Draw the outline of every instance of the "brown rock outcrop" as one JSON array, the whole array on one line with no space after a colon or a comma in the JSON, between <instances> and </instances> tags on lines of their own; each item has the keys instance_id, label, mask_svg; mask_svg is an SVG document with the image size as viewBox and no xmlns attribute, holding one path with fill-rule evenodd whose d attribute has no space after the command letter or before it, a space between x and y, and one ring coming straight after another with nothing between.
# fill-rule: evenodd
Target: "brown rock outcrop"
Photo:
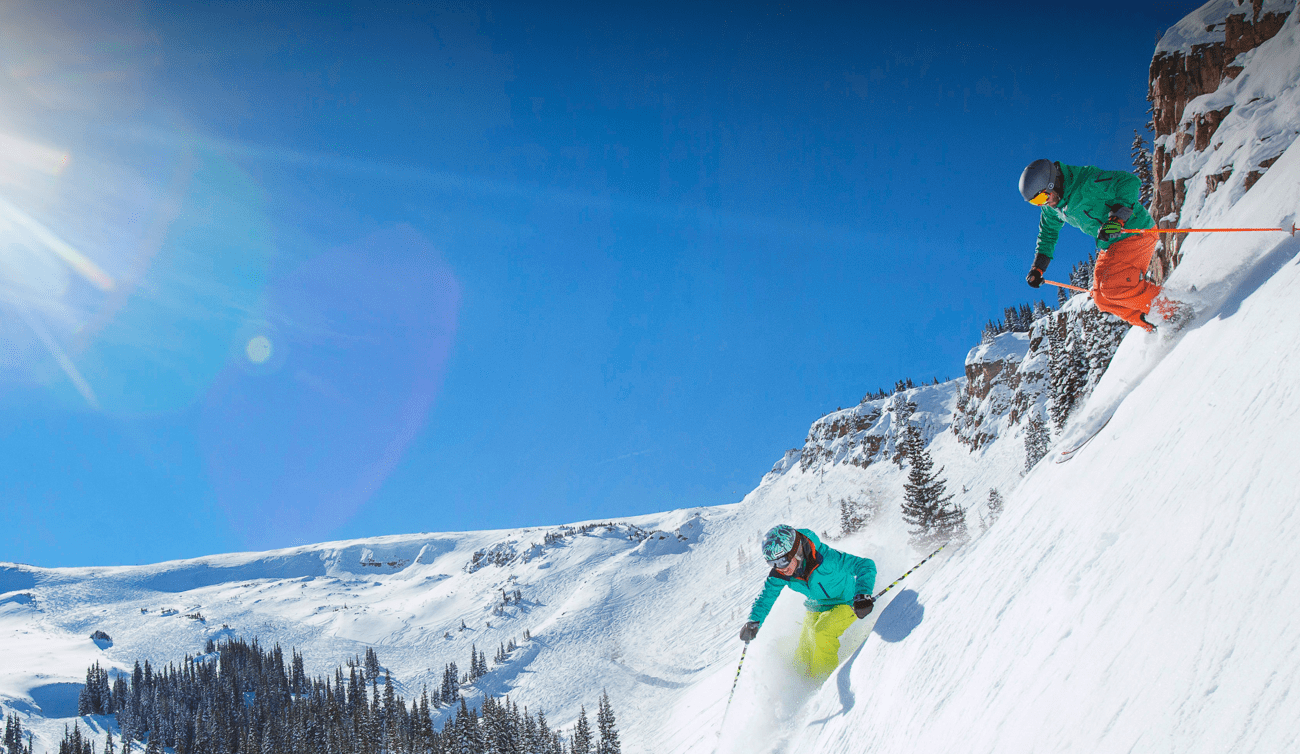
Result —
<instances>
[{"instance_id":1,"label":"brown rock outcrop","mask_svg":"<svg viewBox=\"0 0 1300 754\"><path fill-rule=\"evenodd\" d=\"M1182 122L1187 105L1197 97L1212 92L1241 73L1242 68L1233 64L1241 53L1254 49L1278 33L1289 14L1280 12L1263 13L1263 0L1236 0L1241 12L1230 12L1223 21L1223 41L1192 45L1190 52L1158 52L1151 62L1148 97L1151 103L1155 146L1152 159L1155 187L1151 212L1160 227L1177 228L1186 194L1186 180L1167 178L1173 159L1191 149L1200 151L1210 147L1213 135L1232 107L1199 114L1189 122ZM1152 265L1152 277L1162 281L1181 258L1178 251L1186 236L1163 240ZM1251 172L1246 179L1247 189L1261 176L1267 165L1261 164L1260 170ZM1207 189L1213 191L1228 175L1207 177ZM1205 29L1214 33L1219 23Z\"/></svg>"}]
</instances>

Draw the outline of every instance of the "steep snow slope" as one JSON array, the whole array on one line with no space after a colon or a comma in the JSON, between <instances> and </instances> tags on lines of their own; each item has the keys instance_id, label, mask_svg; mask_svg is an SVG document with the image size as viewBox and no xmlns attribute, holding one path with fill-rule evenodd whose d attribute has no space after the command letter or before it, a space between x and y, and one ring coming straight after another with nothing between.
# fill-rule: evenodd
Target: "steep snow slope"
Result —
<instances>
[{"instance_id":1,"label":"steep snow slope","mask_svg":"<svg viewBox=\"0 0 1300 754\"><path fill-rule=\"evenodd\" d=\"M1300 601L1300 554L1293 545L1300 535L1300 445L1294 430L1300 415L1300 321L1295 308L1300 288L1300 239L1277 235L1201 237L1188 242L1170 285L1198 291L1210 308L1153 369L1147 359L1165 350L1157 337L1133 332L1122 346L1095 397L1127 395L1103 434L1068 464L1040 464L1010 500L1003 521L946 563L921 590L927 617L903 643L870 641L806 709L800 745L828 751L935 752L1076 751L1295 751L1300 745L1300 636L1292 616ZM1200 219L1224 226L1291 225L1300 210L1300 151L1293 147L1235 207ZM1149 369L1138 384L1124 384Z\"/></svg>"},{"instance_id":2,"label":"steep snow slope","mask_svg":"<svg viewBox=\"0 0 1300 754\"><path fill-rule=\"evenodd\" d=\"M522 646L466 694L502 693L566 726L606 688L616 705L626 752L886 751L1283 751L1300 749L1300 636L1289 615L1300 603L1295 547L1300 484L1294 430L1300 409L1297 239L1263 234L1193 237L1169 283L1204 309L1178 338L1130 333L1080 417L1119 406L1105 432L1067 464L1042 463L1022 481L1023 425L999 424L996 436L971 453L947 427L958 385L931 386L829 415L739 504L684 510L590 526L398 536L127 568L37 569L0 564L0 712L16 711L37 734L37 750L52 746L75 711L76 688L90 662L126 670L138 657L161 665L201 651L205 639L236 634L303 650L310 673L322 673L373 645L407 697L438 680L445 662L466 666L471 645L490 655L512 638ZM732 698L741 645L735 636L766 570L756 557L757 538L771 524L784 520L835 535L841 499L877 499L883 507L870 528L833 545L877 559L882 586L924 555L909 550L897 506L905 471L892 460L896 412L908 401L917 402L934 458L973 524L990 487L1008 496L1004 518L962 550L947 552L904 581L873 617L850 630L840 670L821 688L810 687L787 668L802 610L798 598L783 595L747 656ZM1300 210L1300 153L1293 144L1248 193L1229 185L1192 211L1198 225L1290 226ZM1276 38L1254 52L1238 87L1272 123L1296 123L1296 14ZM1225 146L1253 155L1250 137ZM99 646L88 635L99 628L113 638ZM517 589L523 600L505 605L501 595ZM1268 135L1247 122L1237 134Z\"/></svg>"}]
</instances>

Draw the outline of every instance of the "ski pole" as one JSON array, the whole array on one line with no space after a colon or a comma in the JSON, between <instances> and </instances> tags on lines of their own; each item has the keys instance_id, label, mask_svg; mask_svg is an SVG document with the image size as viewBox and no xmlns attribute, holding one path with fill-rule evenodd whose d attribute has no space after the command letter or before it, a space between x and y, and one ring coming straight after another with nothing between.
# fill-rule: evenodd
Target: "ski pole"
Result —
<instances>
[{"instance_id":1,"label":"ski pole","mask_svg":"<svg viewBox=\"0 0 1300 754\"><path fill-rule=\"evenodd\" d=\"M725 727L725 722L738 682L749 642L745 641L741 656L726 707L724 709L724 715L722 719L722 726Z\"/></svg>"},{"instance_id":2,"label":"ski pole","mask_svg":"<svg viewBox=\"0 0 1300 754\"><path fill-rule=\"evenodd\" d=\"M1043 279L1043 283L1063 288L1081 292L1089 292L1089 290L1084 288L1079 287L1050 280Z\"/></svg>"},{"instance_id":3,"label":"ski pole","mask_svg":"<svg viewBox=\"0 0 1300 754\"><path fill-rule=\"evenodd\" d=\"M1124 229L1128 233L1150 234L1177 233L1220 232L1286 232L1295 237L1297 231L1297 227L1294 223L1291 229L1274 227L1264 228L1161 228L1139 229Z\"/></svg>"},{"instance_id":4,"label":"ski pole","mask_svg":"<svg viewBox=\"0 0 1300 754\"><path fill-rule=\"evenodd\" d=\"M873 600L877 599L930 559L946 546L946 544L941 546L889 585L873 596ZM743 654L742 659L743 662Z\"/></svg>"}]
</instances>

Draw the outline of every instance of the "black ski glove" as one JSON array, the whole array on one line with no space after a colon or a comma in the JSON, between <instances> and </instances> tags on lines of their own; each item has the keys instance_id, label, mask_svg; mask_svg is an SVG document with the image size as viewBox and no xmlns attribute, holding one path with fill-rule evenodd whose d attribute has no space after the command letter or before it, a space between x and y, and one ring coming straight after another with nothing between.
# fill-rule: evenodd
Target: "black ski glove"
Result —
<instances>
[{"instance_id":1,"label":"black ski glove","mask_svg":"<svg viewBox=\"0 0 1300 754\"><path fill-rule=\"evenodd\" d=\"M1106 222L1102 225L1097 238L1102 241L1108 241L1127 234L1124 230L1124 225L1133 214L1133 209L1120 205L1112 205Z\"/></svg>"},{"instance_id":2,"label":"black ski glove","mask_svg":"<svg viewBox=\"0 0 1300 754\"><path fill-rule=\"evenodd\" d=\"M1118 217L1111 216L1102 226L1098 235L1098 239L1102 241L1109 241L1125 234L1122 221Z\"/></svg>"},{"instance_id":3,"label":"black ski glove","mask_svg":"<svg viewBox=\"0 0 1300 754\"><path fill-rule=\"evenodd\" d=\"M743 642L747 643L753 640L757 634L761 624L757 621L750 621L745 623L740 633L740 638Z\"/></svg>"},{"instance_id":4,"label":"black ski glove","mask_svg":"<svg viewBox=\"0 0 1300 754\"><path fill-rule=\"evenodd\" d=\"M853 609L855 614L858 619L864 618L873 611L874 603L874 597L866 594L857 594L853 600Z\"/></svg>"},{"instance_id":5,"label":"black ski glove","mask_svg":"<svg viewBox=\"0 0 1300 754\"><path fill-rule=\"evenodd\" d=\"M1040 287L1043 281L1043 275L1047 269L1050 262L1051 258L1041 253L1037 253L1031 270L1026 277L1026 281L1031 287L1036 288Z\"/></svg>"}]
</instances>

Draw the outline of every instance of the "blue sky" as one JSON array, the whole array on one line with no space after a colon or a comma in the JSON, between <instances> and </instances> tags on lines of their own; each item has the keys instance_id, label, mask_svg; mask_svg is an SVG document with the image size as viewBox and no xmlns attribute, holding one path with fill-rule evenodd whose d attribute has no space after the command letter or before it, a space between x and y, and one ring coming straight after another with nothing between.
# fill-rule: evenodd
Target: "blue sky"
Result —
<instances>
[{"instance_id":1,"label":"blue sky","mask_svg":"<svg viewBox=\"0 0 1300 754\"><path fill-rule=\"evenodd\" d=\"M739 500L819 416L899 379L956 378L985 321L1038 295L1022 282L1031 259L1037 216L1015 190L1020 169L1038 156L1126 170L1133 130L1145 124L1146 71L1157 35L1199 4L1191 2L1052 4L1001 11L965 3L898 4L646 6L502 4L236 3L8 4L0 21L0 343L0 559L47 566L127 564L381 534L555 524ZM1059 275L1091 249L1077 232L1058 247Z\"/></svg>"}]
</instances>

